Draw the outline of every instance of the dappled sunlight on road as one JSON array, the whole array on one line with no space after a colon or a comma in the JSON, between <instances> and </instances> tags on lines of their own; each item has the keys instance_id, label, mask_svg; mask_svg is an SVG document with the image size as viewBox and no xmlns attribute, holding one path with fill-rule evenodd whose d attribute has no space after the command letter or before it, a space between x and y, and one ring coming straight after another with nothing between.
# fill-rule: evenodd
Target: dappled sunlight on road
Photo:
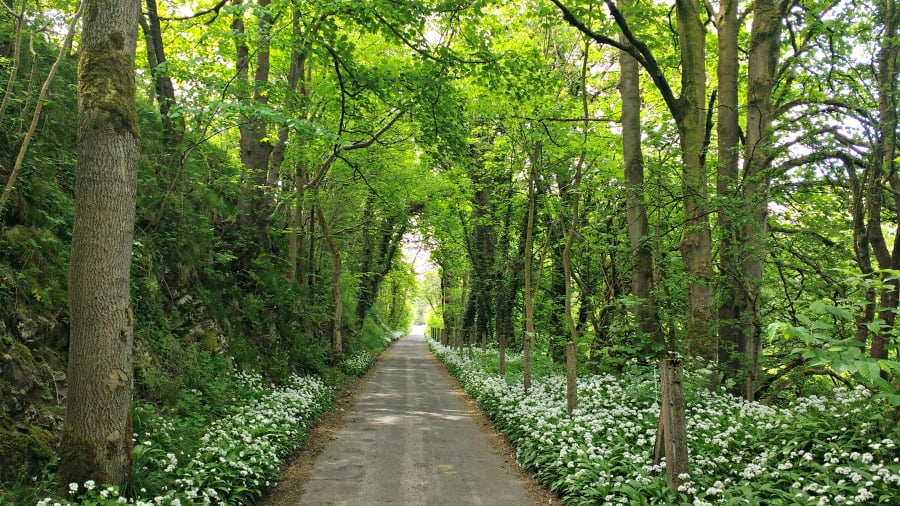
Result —
<instances>
[{"instance_id":1,"label":"dappled sunlight on road","mask_svg":"<svg viewBox=\"0 0 900 506\"><path fill-rule=\"evenodd\" d=\"M345 422L316 463L299 505L352 504L510 504L521 505L534 504L528 498L524 485L508 469L509 465L491 444L474 420L471 413L454 391L438 363L428 353L423 335L424 326L416 326L409 336L392 345L359 396L355 406L345 416Z\"/></svg>"}]
</instances>

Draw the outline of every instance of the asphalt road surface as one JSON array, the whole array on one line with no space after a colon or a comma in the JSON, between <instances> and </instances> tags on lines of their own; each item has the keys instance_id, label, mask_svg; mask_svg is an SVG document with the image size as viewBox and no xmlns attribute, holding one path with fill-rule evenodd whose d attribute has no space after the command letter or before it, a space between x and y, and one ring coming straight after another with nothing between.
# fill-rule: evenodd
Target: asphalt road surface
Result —
<instances>
[{"instance_id":1,"label":"asphalt road surface","mask_svg":"<svg viewBox=\"0 0 900 506\"><path fill-rule=\"evenodd\" d=\"M494 448L456 395L436 360L430 356L423 336L414 334L404 338L389 348L368 383L363 387L352 410L345 415L344 424L316 460L299 505L365 505L386 504L409 505L533 505L522 482L509 470L506 462Z\"/></svg>"}]
</instances>

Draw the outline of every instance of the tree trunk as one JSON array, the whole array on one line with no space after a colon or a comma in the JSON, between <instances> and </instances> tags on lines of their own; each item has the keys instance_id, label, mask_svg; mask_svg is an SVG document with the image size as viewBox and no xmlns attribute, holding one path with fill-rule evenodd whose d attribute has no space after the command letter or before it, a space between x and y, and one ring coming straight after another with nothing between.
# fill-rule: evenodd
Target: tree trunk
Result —
<instances>
[{"instance_id":1,"label":"tree trunk","mask_svg":"<svg viewBox=\"0 0 900 506\"><path fill-rule=\"evenodd\" d=\"M878 59L878 104L879 108L878 139L873 160L874 176L870 190L876 193L871 201L868 232L880 269L900 269L900 226L895 232L895 238L891 253L887 252L880 221L881 200L883 179L887 180L894 191L892 198L895 214L900 214L900 180L896 174L897 138L898 56L900 52L898 41L898 23L900 19L895 0L882 0L878 3L879 13L884 21L884 29L881 35ZM886 343L891 339L890 333L893 329L898 305L898 295L896 290L900 288L897 280L890 279L890 274L883 273L884 290L881 297L879 317L884 321L884 328L873 336L870 352L872 358L887 359Z\"/></svg>"},{"instance_id":2,"label":"tree trunk","mask_svg":"<svg viewBox=\"0 0 900 506\"><path fill-rule=\"evenodd\" d=\"M558 237L554 234L548 234L547 240L551 242L550 251L551 265L542 276L549 281L546 285L543 298L551 304L549 312L543 322L542 328L549 336L548 353L553 363L562 363L565 359L565 344L567 340L568 330L565 312L565 303L567 289L564 262L564 245L560 241L565 241L565 237ZM562 220L566 219L563 215Z\"/></svg>"},{"instance_id":3,"label":"tree trunk","mask_svg":"<svg viewBox=\"0 0 900 506\"><path fill-rule=\"evenodd\" d=\"M144 33L147 46L147 52L150 69L154 79L154 87L162 122L164 142L168 150L173 150L180 144L183 137L185 125L183 119L174 120L169 115L171 108L176 105L174 86L166 68L167 61L161 33L161 27L156 0L146 0L146 16L147 20L145 33Z\"/></svg>"},{"instance_id":4,"label":"tree trunk","mask_svg":"<svg viewBox=\"0 0 900 506\"><path fill-rule=\"evenodd\" d=\"M75 188L75 214L69 271L70 332L66 421L63 431L57 480L61 488L72 482L83 483L88 480L116 485L124 485L130 476L132 452L130 415L133 377L132 348L134 326L130 296L130 276L139 152L134 62L140 4L138 0L117 1L88 0L86 6L79 65L78 166Z\"/></svg>"},{"instance_id":5,"label":"tree trunk","mask_svg":"<svg viewBox=\"0 0 900 506\"><path fill-rule=\"evenodd\" d=\"M390 272L395 257L408 224L395 214L384 219L379 229L381 234L377 249L369 249L372 253L368 258L364 259L365 268L361 270L362 274L357 295L356 315L360 325L375 303L380 285L386 275ZM366 237L364 241L369 242L373 241L375 237Z\"/></svg>"},{"instance_id":6,"label":"tree trunk","mask_svg":"<svg viewBox=\"0 0 900 506\"><path fill-rule=\"evenodd\" d=\"M493 219L495 208L491 193L494 181L489 179L483 164L475 164L470 176L475 189L473 201L475 220L473 232L472 246L469 250L472 266L472 296L470 300L474 303L475 312L472 331L476 338L486 340L491 331L491 324L493 320L493 314L491 301L495 294L496 279L495 274L496 233Z\"/></svg>"},{"instance_id":7,"label":"tree trunk","mask_svg":"<svg viewBox=\"0 0 900 506\"><path fill-rule=\"evenodd\" d=\"M707 212L708 181L703 161L704 153L706 114L706 91L705 30L699 11L700 3L687 0L676 0L676 6L682 62L681 77L682 86L679 110L674 111L678 128L682 153L683 203L686 221L681 238L680 247L688 279L687 286L688 312L686 326L686 335L689 352L712 361L716 359L714 295L712 281L711 236Z\"/></svg>"},{"instance_id":8,"label":"tree trunk","mask_svg":"<svg viewBox=\"0 0 900 506\"><path fill-rule=\"evenodd\" d=\"M570 225L565 233L565 244L562 256L565 286L564 309L569 335L565 345L566 375L566 385L567 413L571 418L577 405L576 356L578 337L578 331L573 314L572 303L572 280L571 251L577 227L579 208L579 188L584 157L582 156L577 165L572 187L572 217Z\"/></svg>"},{"instance_id":9,"label":"tree trunk","mask_svg":"<svg viewBox=\"0 0 900 506\"><path fill-rule=\"evenodd\" d=\"M342 303L340 286L341 270L341 256L339 250L321 210L321 206L316 206L315 209L318 222L330 251L332 259L332 295L334 307L333 318L331 348L332 359L339 359L343 354L343 350L341 330L342 322Z\"/></svg>"},{"instance_id":10,"label":"tree trunk","mask_svg":"<svg viewBox=\"0 0 900 506\"><path fill-rule=\"evenodd\" d=\"M637 300L634 309L639 331L662 348L664 341L654 297L651 292L653 284L652 270L653 262L653 253L648 237L649 228L644 195L644 170L641 146L641 101L638 62L625 51L620 51L619 61L620 73L619 89L622 102L622 137L626 187L626 208L627 230L632 256L632 267L631 288L632 294ZM621 5L631 4L634 0L629 0ZM625 37L620 35L620 41L624 42Z\"/></svg>"},{"instance_id":11,"label":"tree trunk","mask_svg":"<svg viewBox=\"0 0 900 506\"><path fill-rule=\"evenodd\" d=\"M448 311L452 304L452 297L449 286L447 270L441 267L441 275L440 279L441 283L442 313L443 328L441 334L441 343L447 347L450 343L450 337L451 323Z\"/></svg>"},{"instance_id":12,"label":"tree trunk","mask_svg":"<svg viewBox=\"0 0 900 506\"><path fill-rule=\"evenodd\" d=\"M288 269L288 282L290 286L294 286L299 278L302 283L306 278L304 264L305 242L301 230L303 223L303 207L305 187L308 179L302 163L298 162L295 170L293 179L295 191L293 206L291 210L287 257Z\"/></svg>"},{"instance_id":13,"label":"tree trunk","mask_svg":"<svg viewBox=\"0 0 900 506\"><path fill-rule=\"evenodd\" d=\"M718 39L718 120L717 125L718 147L718 162L716 176L716 190L720 203L718 211L720 274L718 315L719 333L718 360L723 375L723 379L732 394L739 394L742 390L739 379L744 373L746 364L743 355L745 345L740 324L741 302L738 296L743 284L742 265L739 237L740 221L737 189L740 182L738 171L739 160L738 77L738 37L737 0L723 0L717 17Z\"/></svg>"},{"instance_id":14,"label":"tree trunk","mask_svg":"<svg viewBox=\"0 0 900 506\"><path fill-rule=\"evenodd\" d=\"M873 272L870 247L866 231L865 210L865 191L856 173L857 167L850 159L845 161L847 175L850 186L852 199L851 206L851 214L853 226L853 242L854 256L861 273L865 276L870 276ZM856 331L856 339L861 349L865 349L868 341L869 333L868 324L873 321L875 313L875 291L873 287L866 286L864 296L865 303L861 313L855 317Z\"/></svg>"},{"instance_id":15,"label":"tree trunk","mask_svg":"<svg viewBox=\"0 0 900 506\"><path fill-rule=\"evenodd\" d=\"M292 37L291 58L287 76L288 89L292 93L296 91L299 84L306 74L306 63L309 53L309 42L307 37L304 45L304 35L302 29L302 21L303 13L301 7L294 1L292 7L292 17L291 21ZM287 125L280 125L277 135L277 140L272 150L266 180L266 188L275 188L278 182L288 143L290 131ZM304 99L304 107L308 102L308 91L305 83L301 88L301 95ZM311 30L310 37L317 31L317 26ZM302 115L306 120L310 115L304 111ZM285 108L290 104L286 103Z\"/></svg>"},{"instance_id":16,"label":"tree trunk","mask_svg":"<svg viewBox=\"0 0 900 506\"><path fill-rule=\"evenodd\" d=\"M736 298L740 305L739 315L741 352L746 371L744 386L744 397L750 400L754 398L761 354L760 298L766 250L768 201L770 181L767 170L771 163L772 125L773 116L772 95L775 84L780 43L781 22L786 3L779 4L771 0L759 0L753 3L753 21L749 54L745 152L743 173L744 190L741 200L745 224L740 231L740 250L743 260L741 279Z\"/></svg>"},{"instance_id":17,"label":"tree trunk","mask_svg":"<svg viewBox=\"0 0 900 506\"><path fill-rule=\"evenodd\" d=\"M522 284L523 278L522 274L524 263L528 217L527 212L523 217L521 224L518 244L515 256L509 259L510 264L502 297L498 297L498 306L496 317L496 323L498 342L501 352L500 374L504 375L506 371L505 354L506 349L514 342L513 313L514 313L516 296Z\"/></svg>"},{"instance_id":18,"label":"tree trunk","mask_svg":"<svg viewBox=\"0 0 900 506\"><path fill-rule=\"evenodd\" d=\"M266 194L269 160L274 148L268 138L266 121L245 116L239 124L239 147L243 173L242 181L250 186L248 191L242 195L250 200L243 203L245 210L241 215L241 224L251 230L253 235L247 246L238 256L238 262L242 269L247 270L251 268L253 261L267 242L268 212L269 207ZM236 80L240 99L249 101L252 106L266 107L269 95L264 91L269 78L269 48L267 35L273 20L271 13L264 13L259 19L258 29L261 35L261 41L256 50L256 65L252 84L249 79L250 57L250 50L246 42L246 33L243 8L235 11L231 27L235 33L236 69ZM258 0L258 4L263 10L270 4L270 0ZM243 0L232 0L236 6L243 4Z\"/></svg>"},{"instance_id":19,"label":"tree trunk","mask_svg":"<svg viewBox=\"0 0 900 506\"><path fill-rule=\"evenodd\" d=\"M524 262L524 293L525 315L525 334L523 340L523 387L526 395L530 393L531 385L531 354L535 336L534 317L534 293L532 283L532 256L535 213L535 188L539 171L539 165L542 160L542 143L538 140L535 145L533 156L530 162L528 182L528 215L526 229L526 236Z\"/></svg>"},{"instance_id":20,"label":"tree trunk","mask_svg":"<svg viewBox=\"0 0 900 506\"><path fill-rule=\"evenodd\" d=\"M11 66L9 69L9 75L6 89L0 102L0 121L1 123L13 93L16 81L17 74L21 61L20 57L21 53L22 37L26 21L25 11L26 13L27 0L21 0L20 8L17 14L16 31Z\"/></svg>"}]
</instances>

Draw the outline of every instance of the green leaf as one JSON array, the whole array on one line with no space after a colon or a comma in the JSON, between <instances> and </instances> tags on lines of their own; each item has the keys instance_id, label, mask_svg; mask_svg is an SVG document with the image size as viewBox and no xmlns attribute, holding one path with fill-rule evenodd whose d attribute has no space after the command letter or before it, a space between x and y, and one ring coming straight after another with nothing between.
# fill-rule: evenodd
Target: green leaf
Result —
<instances>
[{"instance_id":1,"label":"green leaf","mask_svg":"<svg viewBox=\"0 0 900 506\"><path fill-rule=\"evenodd\" d=\"M881 370L877 363L869 361L857 361L858 366L858 370L859 374L869 381L874 383L880 378L880 374Z\"/></svg>"}]
</instances>

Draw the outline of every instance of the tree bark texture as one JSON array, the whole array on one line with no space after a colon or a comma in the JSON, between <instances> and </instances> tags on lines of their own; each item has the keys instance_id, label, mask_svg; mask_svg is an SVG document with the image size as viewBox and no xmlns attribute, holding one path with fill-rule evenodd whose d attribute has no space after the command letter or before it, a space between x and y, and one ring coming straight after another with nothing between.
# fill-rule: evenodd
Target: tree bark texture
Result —
<instances>
[{"instance_id":1,"label":"tree bark texture","mask_svg":"<svg viewBox=\"0 0 900 506\"><path fill-rule=\"evenodd\" d=\"M59 484L92 480L98 483L124 484L130 475L132 452L130 414L133 378L132 347L134 325L130 297L130 271L135 213L136 171L139 159L138 128L136 115L134 62L140 1L89 0L86 5L78 74L78 162L75 189L75 215L69 271L70 332L66 418L60 449Z\"/></svg>"},{"instance_id":2,"label":"tree bark texture","mask_svg":"<svg viewBox=\"0 0 900 506\"><path fill-rule=\"evenodd\" d=\"M660 365L661 404L660 417L660 427L657 432L657 446L662 449L661 453L665 455L667 483L671 491L678 491L679 486L684 482L683 475L689 472L689 465L683 380L683 367L680 359L664 359ZM658 441L661 435L663 444Z\"/></svg>"}]
</instances>

